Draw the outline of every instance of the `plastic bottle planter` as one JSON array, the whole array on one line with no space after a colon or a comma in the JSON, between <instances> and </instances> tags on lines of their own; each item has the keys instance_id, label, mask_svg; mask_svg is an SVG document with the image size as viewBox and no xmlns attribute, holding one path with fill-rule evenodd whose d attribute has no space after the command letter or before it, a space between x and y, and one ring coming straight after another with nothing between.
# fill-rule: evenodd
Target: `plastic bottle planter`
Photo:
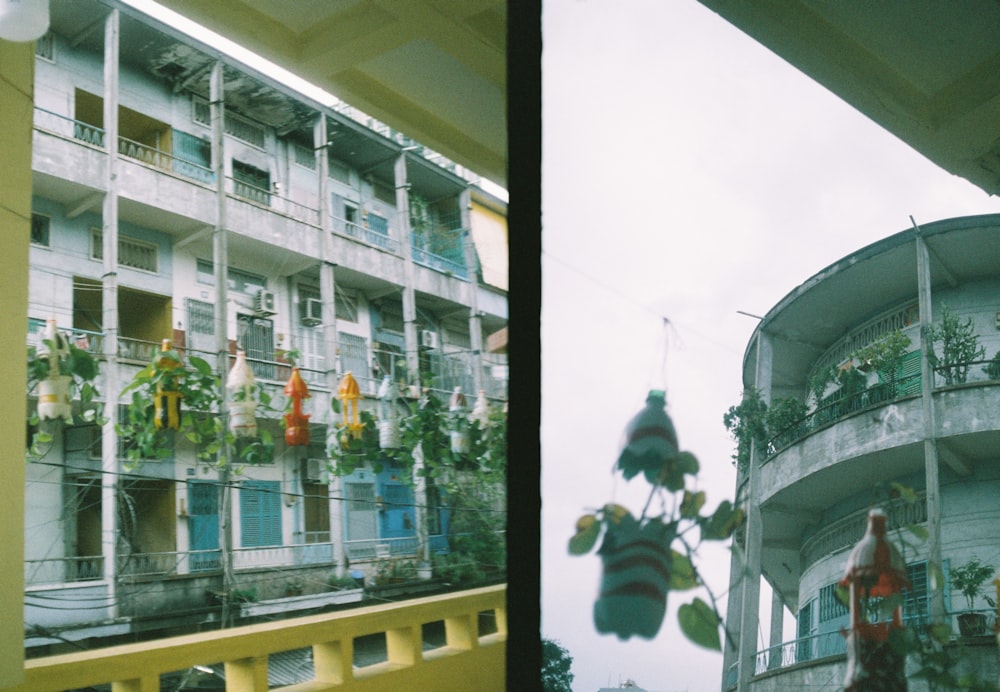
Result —
<instances>
[{"instance_id":1,"label":"plastic bottle planter","mask_svg":"<svg viewBox=\"0 0 1000 692\"><path fill-rule=\"evenodd\" d=\"M884 512L875 508L869 514L866 533L853 549L849 557L844 578L838 583L850 591L850 629L847 635L847 672L845 680L845 692L898 692L907 690L905 671L905 655L895 650L889 640L891 631L903 629L900 591L911 588L906 578L905 563L900 553L886 538L887 518Z\"/></svg>"},{"instance_id":2,"label":"plastic bottle planter","mask_svg":"<svg viewBox=\"0 0 1000 692\"><path fill-rule=\"evenodd\" d=\"M156 430L178 430L180 426L182 393L169 384L165 389L161 381L154 394L154 426ZM172 348L170 340L164 339L161 344L161 353L157 358L155 364L158 369L166 371L172 371L181 365L175 354L168 355Z\"/></svg>"},{"instance_id":3,"label":"plastic bottle planter","mask_svg":"<svg viewBox=\"0 0 1000 692\"><path fill-rule=\"evenodd\" d=\"M38 383L38 415L41 420L50 420L61 419L67 423L73 423L72 410L69 392L72 377L65 375L50 375Z\"/></svg>"},{"instance_id":4,"label":"plastic bottle planter","mask_svg":"<svg viewBox=\"0 0 1000 692\"><path fill-rule=\"evenodd\" d=\"M401 443L401 435L395 413L394 401L398 394L395 386L388 374L383 379L379 389L378 396L380 403L378 428L379 434L379 444L381 449L396 449Z\"/></svg>"},{"instance_id":5,"label":"plastic bottle planter","mask_svg":"<svg viewBox=\"0 0 1000 692\"><path fill-rule=\"evenodd\" d=\"M683 462L684 455L679 455L677 437L673 424L666 411L665 393L661 390L651 390L648 394L644 407L627 423L624 434L624 444L616 465L627 481L641 472L650 484L661 484L671 491L681 490L684 485L684 476L674 466Z\"/></svg>"},{"instance_id":6,"label":"plastic bottle planter","mask_svg":"<svg viewBox=\"0 0 1000 692\"><path fill-rule=\"evenodd\" d=\"M245 354L242 350L236 352L236 358L233 366L229 373L226 386L232 399L230 406L230 430L237 437L254 437L258 434L255 413L257 403L253 396L253 389L255 381L255 375L246 360Z\"/></svg>"},{"instance_id":7,"label":"plastic bottle planter","mask_svg":"<svg viewBox=\"0 0 1000 692\"><path fill-rule=\"evenodd\" d=\"M450 429L449 433L451 450L453 454L458 455L468 454L469 450L467 407L466 398L459 387L455 387L449 401Z\"/></svg>"},{"instance_id":8,"label":"plastic bottle planter","mask_svg":"<svg viewBox=\"0 0 1000 692\"><path fill-rule=\"evenodd\" d=\"M50 420L61 419L68 423L72 423L72 411L69 393L72 377L61 374L59 362L61 358L69 353L69 344L65 336L58 331L55 320L47 320L42 346L38 351L38 357L47 359L49 364L48 376L38 383L38 415L41 420Z\"/></svg>"},{"instance_id":9,"label":"plastic bottle planter","mask_svg":"<svg viewBox=\"0 0 1000 692\"><path fill-rule=\"evenodd\" d=\"M618 524L609 523L598 553L602 562L602 573L599 596L595 603L593 612L596 629L601 634L614 633L623 641L635 635L650 639L656 636L664 618L671 575L672 558L669 545L673 537L670 528L658 521L651 521L641 525L630 515L625 515Z\"/></svg>"},{"instance_id":10,"label":"plastic bottle planter","mask_svg":"<svg viewBox=\"0 0 1000 692\"><path fill-rule=\"evenodd\" d=\"M302 413L302 399L310 397L307 386L300 374L298 367L293 367L291 375L284 389L284 393L292 401L292 412L284 414L286 424L285 435L285 441L288 446L305 446L309 444L310 438L309 421L310 415Z\"/></svg>"}]
</instances>

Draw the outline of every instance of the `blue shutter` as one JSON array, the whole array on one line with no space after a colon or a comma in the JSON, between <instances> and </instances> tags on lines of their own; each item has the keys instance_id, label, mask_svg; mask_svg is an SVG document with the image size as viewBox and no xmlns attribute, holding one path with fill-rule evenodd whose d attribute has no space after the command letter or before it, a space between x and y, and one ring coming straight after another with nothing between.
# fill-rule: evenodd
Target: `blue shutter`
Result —
<instances>
[{"instance_id":1,"label":"blue shutter","mask_svg":"<svg viewBox=\"0 0 1000 692\"><path fill-rule=\"evenodd\" d=\"M241 529L241 543L243 547L255 547L281 545L281 506L280 483L276 481L245 481L240 491Z\"/></svg>"}]
</instances>

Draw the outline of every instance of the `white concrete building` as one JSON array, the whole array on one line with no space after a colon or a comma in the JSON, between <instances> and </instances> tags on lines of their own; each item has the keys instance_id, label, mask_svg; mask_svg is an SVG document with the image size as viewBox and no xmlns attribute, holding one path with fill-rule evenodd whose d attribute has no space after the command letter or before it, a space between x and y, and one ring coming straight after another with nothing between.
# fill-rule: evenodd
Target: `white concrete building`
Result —
<instances>
[{"instance_id":1,"label":"white concrete building","mask_svg":"<svg viewBox=\"0 0 1000 692\"><path fill-rule=\"evenodd\" d=\"M167 338L184 354L215 360L240 348L280 409L292 356L309 385L312 444L306 449L284 447L278 414L263 414L257 424L273 433L276 444L272 464L242 469L232 508L234 566L240 588L254 588L261 599L321 589L333 565L362 564L378 555L413 556L416 546L409 488L389 470L334 479L325 472L326 427L334 421L330 403L342 374L351 370L371 407L382 376L434 390L444 400L454 387L506 401L506 203L478 187L472 174L388 127L345 106L325 107L256 71L113 0L52 1L51 31L36 45L28 341L36 344L47 319L100 359L99 388L108 411L114 411L115 396ZM29 649L85 639L187 630L215 616L209 593L220 590L218 469L197 461L192 445L179 439L172 457L130 469L123 466L114 426L52 424L56 439L43 458L27 467L25 534L25 630ZM441 516L431 541L443 546L448 517ZM226 288L218 287L219 266L226 267ZM396 500L379 512L374 498Z\"/></svg>"},{"instance_id":2,"label":"white concrete building","mask_svg":"<svg viewBox=\"0 0 1000 692\"><path fill-rule=\"evenodd\" d=\"M846 650L842 629L849 627L848 610L835 596L836 583L843 577L849 551L863 534L869 509L879 506L889 514L890 536L903 553L912 588L905 593L903 619L917 628L930 621L950 624L955 640L963 639L966 664L987 681L997 678L996 608L988 605L1000 563L1000 304L1000 215L949 219L901 231L835 262L793 290L764 316L746 350L743 371L744 392L756 390L772 409L793 400L806 410L756 442L738 473L737 496L749 513L733 559L727 625L738 646L727 648L723 690L838 689L843 683ZM951 581L955 571L976 556L992 574L970 605ZM939 329L946 314L968 329L972 350L949 361ZM859 353L893 335L902 343L895 357L886 362ZM759 606L762 579L774 590L770 618ZM960 621L968 610L983 614L986 620L967 631ZM757 647L760 624L770 620L770 646ZM796 631L782 631L785 608L796 617ZM934 565L940 565L945 582L934 585ZM933 351L938 360L921 357Z\"/></svg>"}]
</instances>

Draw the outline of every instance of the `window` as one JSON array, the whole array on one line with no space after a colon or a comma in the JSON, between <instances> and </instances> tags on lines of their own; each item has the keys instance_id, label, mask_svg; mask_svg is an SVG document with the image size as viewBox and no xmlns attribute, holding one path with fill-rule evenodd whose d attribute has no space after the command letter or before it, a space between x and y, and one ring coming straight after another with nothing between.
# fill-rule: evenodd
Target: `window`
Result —
<instances>
[{"instance_id":1,"label":"window","mask_svg":"<svg viewBox=\"0 0 1000 692\"><path fill-rule=\"evenodd\" d=\"M339 373L351 371L355 378L362 382L370 377L367 353L367 342L366 337L338 332Z\"/></svg>"},{"instance_id":2,"label":"window","mask_svg":"<svg viewBox=\"0 0 1000 692\"><path fill-rule=\"evenodd\" d=\"M377 181L373 182L373 193L375 198L390 205L395 205L396 201L395 196L395 190L390 185Z\"/></svg>"},{"instance_id":3,"label":"window","mask_svg":"<svg viewBox=\"0 0 1000 692\"><path fill-rule=\"evenodd\" d=\"M155 244L119 235L118 246L118 265L152 273L158 273L158 248ZM103 231L98 228L91 228L91 259L103 262Z\"/></svg>"},{"instance_id":4,"label":"window","mask_svg":"<svg viewBox=\"0 0 1000 692\"><path fill-rule=\"evenodd\" d=\"M173 130L173 168L174 172L205 183L212 184L215 180L215 175L212 169L211 144L208 140L188 134L178 130Z\"/></svg>"},{"instance_id":5,"label":"window","mask_svg":"<svg viewBox=\"0 0 1000 692\"><path fill-rule=\"evenodd\" d=\"M224 117L224 124L225 132L233 137L263 150L265 142L265 132L263 127L237 114L227 108ZM192 101L193 110L192 115L193 121L207 126L211 126L211 112L208 102L195 96Z\"/></svg>"},{"instance_id":6,"label":"window","mask_svg":"<svg viewBox=\"0 0 1000 692\"><path fill-rule=\"evenodd\" d=\"M50 247L50 225L51 221L49 217L33 213L31 219L31 233L30 242L33 244L46 247Z\"/></svg>"},{"instance_id":7,"label":"window","mask_svg":"<svg viewBox=\"0 0 1000 692\"><path fill-rule=\"evenodd\" d=\"M269 172L233 159L232 166L232 172L234 183L234 194L244 198L266 206L270 205L270 177Z\"/></svg>"},{"instance_id":8,"label":"window","mask_svg":"<svg viewBox=\"0 0 1000 692\"><path fill-rule=\"evenodd\" d=\"M228 291L241 293L252 296L256 294L259 290L267 288L267 281L264 277L230 267L227 270L227 277ZM197 260L196 274L198 283L210 286L215 286L214 265L209 260Z\"/></svg>"},{"instance_id":9,"label":"window","mask_svg":"<svg viewBox=\"0 0 1000 692\"><path fill-rule=\"evenodd\" d=\"M281 545L281 500L280 483L276 481L245 481L240 491L241 535L241 546L246 547L255 547Z\"/></svg>"},{"instance_id":10,"label":"window","mask_svg":"<svg viewBox=\"0 0 1000 692\"><path fill-rule=\"evenodd\" d=\"M345 164L332 158L328 159L328 177L344 184L350 184L350 168Z\"/></svg>"},{"instance_id":11,"label":"window","mask_svg":"<svg viewBox=\"0 0 1000 692\"><path fill-rule=\"evenodd\" d=\"M316 168L316 158L312 149L301 144L295 143L291 143L292 153L292 161L297 165L313 170Z\"/></svg>"},{"instance_id":12,"label":"window","mask_svg":"<svg viewBox=\"0 0 1000 692\"><path fill-rule=\"evenodd\" d=\"M36 40L35 51L35 55L48 61L54 62L54 34L50 31Z\"/></svg>"},{"instance_id":13,"label":"window","mask_svg":"<svg viewBox=\"0 0 1000 692\"><path fill-rule=\"evenodd\" d=\"M903 606L904 620L909 624L916 622L924 622L928 614L929 592L927 562L921 562L907 565L907 578L910 582L911 588L903 592L904 597Z\"/></svg>"},{"instance_id":14,"label":"window","mask_svg":"<svg viewBox=\"0 0 1000 692\"><path fill-rule=\"evenodd\" d=\"M384 235L388 235L389 231L388 220L380 215L373 213L368 213L368 226L371 230Z\"/></svg>"},{"instance_id":15,"label":"window","mask_svg":"<svg viewBox=\"0 0 1000 692\"><path fill-rule=\"evenodd\" d=\"M820 589L819 598L819 622L823 623L848 617L849 612L849 608L837 598L836 592L837 584L830 584Z\"/></svg>"}]
</instances>

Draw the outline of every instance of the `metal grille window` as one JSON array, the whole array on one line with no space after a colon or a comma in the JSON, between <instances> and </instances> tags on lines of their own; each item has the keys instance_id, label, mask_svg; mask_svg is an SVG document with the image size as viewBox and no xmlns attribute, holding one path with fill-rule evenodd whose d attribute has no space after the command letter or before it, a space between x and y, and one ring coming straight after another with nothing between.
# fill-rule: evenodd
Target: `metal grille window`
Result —
<instances>
[{"instance_id":1,"label":"metal grille window","mask_svg":"<svg viewBox=\"0 0 1000 692\"><path fill-rule=\"evenodd\" d=\"M274 379L275 375L274 355L274 329L272 320L248 315L241 314L237 316L237 321L240 347L244 350L256 375L266 379Z\"/></svg>"},{"instance_id":2,"label":"metal grille window","mask_svg":"<svg viewBox=\"0 0 1000 692\"><path fill-rule=\"evenodd\" d=\"M335 294L336 316L337 320L342 320L357 323L358 319L357 299L354 294L341 290L337 290Z\"/></svg>"},{"instance_id":3,"label":"metal grille window","mask_svg":"<svg viewBox=\"0 0 1000 692\"><path fill-rule=\"evenodd\" d=\"M911 585L909 590L904 591L903 611L905 620L923 622L928 614L929 590L927 562L921 562L907 565L907 577Z\"/></svg>"},{"instance_id":4,"label":"metal grille window","mask_svg":"<svg viewBox=\"0 0 1000 692\"><path fill-rule=\"evenodd\" d=\"M30 241L32 244L49 247L50 243L50 223L51 221L49 217L37 214L32 214L31 221L31 236Z\"/></svg>"},{"instance_id":5,"label":"metal grille window","mask_svg":"<svg viewBox=\"0 0 1000 692\"><path fill-rule=\"evenodd\" d=\"M227 269L228 291L241 293L252 296L256 294L259 290L267 288L267 279L261 276L230 267ZM198 283L210 286L215 286L214 266L211 261L203 260L197 260L196 275Z\"/></svg>"},{"instance_id":6,"label":"metal grille window","mask_svg":"<svg viewBox=\"0 0 1000 692\"><path fill-rule=\"evenodd\" d=\"M118 265L152 273L158 273L158 247L154 244L120 235L118 243ZM103 231L98 228L91 228L91 258L98 261L103 261Z\"/></svg>"},{"instance_id":7,"label":"metal grille window","mask_svg":"<svg viewBox=\"0 0 1000 692\"><path fill-rule=\"evenodd\" d=\"M837 597L836 592L836 584L830 584L820 589L819 598L819 621L823 623L841 618L845 618L849 613L848 607L841 602Z\"/></svg>"},{"instance_id":8,"label":"metal grille window","mask_svg":"<svg viewBox=\"0 0 1000 692\"><path fill-rule=\"evenodd\" d=\"M368 213L368 225L369 229L378 233L385 235L389 235L389 227L387 219L375 213Z\"/></svg>"},{"instance_id":9,"label":"metal grille window","mask_svg":"<svg viewBox=\"0 0 1000 692\"><path fill-rule=\"evenodd\" d=\"M232 167L234 186L234 194L266 206L270 205L270 176L268 172L248 164L233 160Z\"/></svg>"},{"instance_id":10,"label":"metal grille window","mask_svg":"<svg viewBox=\"0 0 1000 692\"><path fill-rule=\"evenodd\" d=\"M328 177L344 184L350 184L350 170L347 164L341 162L331 158L328 161Z\"/></svg>"},{"instance_id":11,"label":"metal grille window","mask_svg":"<svg viewBox=\"0 0 1000 692\"><path fill-rule=\"evenodd\" d=\"M361 336L338 332L339 373L350 371L359 381L369 378L367 350L367 339Z\"/></svg>"},{"instance_id":12,"label":"metal grille window","mask_svg":"<svg viewBox=\"0 0 1000 692\"><path fill-rule=\"evenodd\" d=\"M295 143L291 145L292 147L292 161L297 165L313 170L316 168L316 158L313 150L300 144Z\"/></svg>"},{"instance_id":13,"label":"metal grille window","mask_svg":"<svg viewBox=\"0 0 1000 692\"><path fill-rule=\"evenodd\" d=\"M281 504L280 483L276 481L245 481L240 491L241 535L241 545L247 547L281 545Z\"/></svg>"},{"instance_id":14,"label":"metal grille window","mask_svg":"<svg viewBox=\"0 0 1000 692\"><path fill-rule=\"evenodd\" d=\"M54 37L51 31L36 40L35 51L36 56L50 61L54 61Z\"/></svg>"},{"instance_id":15,"label":"metal grille window","mask_svg":"<svg viewBox=\"0 0 1000 692\"><path fill-rule=\"evenodd\" d=\"M263 127L227 109L224 116L225 133L263 150L265 142L265 133ZM192 117L194 121L207 126L211 126L211 114L208 102L203 99L194 97L192 101L193 106Z\"/></svg>"}]
</instances>

